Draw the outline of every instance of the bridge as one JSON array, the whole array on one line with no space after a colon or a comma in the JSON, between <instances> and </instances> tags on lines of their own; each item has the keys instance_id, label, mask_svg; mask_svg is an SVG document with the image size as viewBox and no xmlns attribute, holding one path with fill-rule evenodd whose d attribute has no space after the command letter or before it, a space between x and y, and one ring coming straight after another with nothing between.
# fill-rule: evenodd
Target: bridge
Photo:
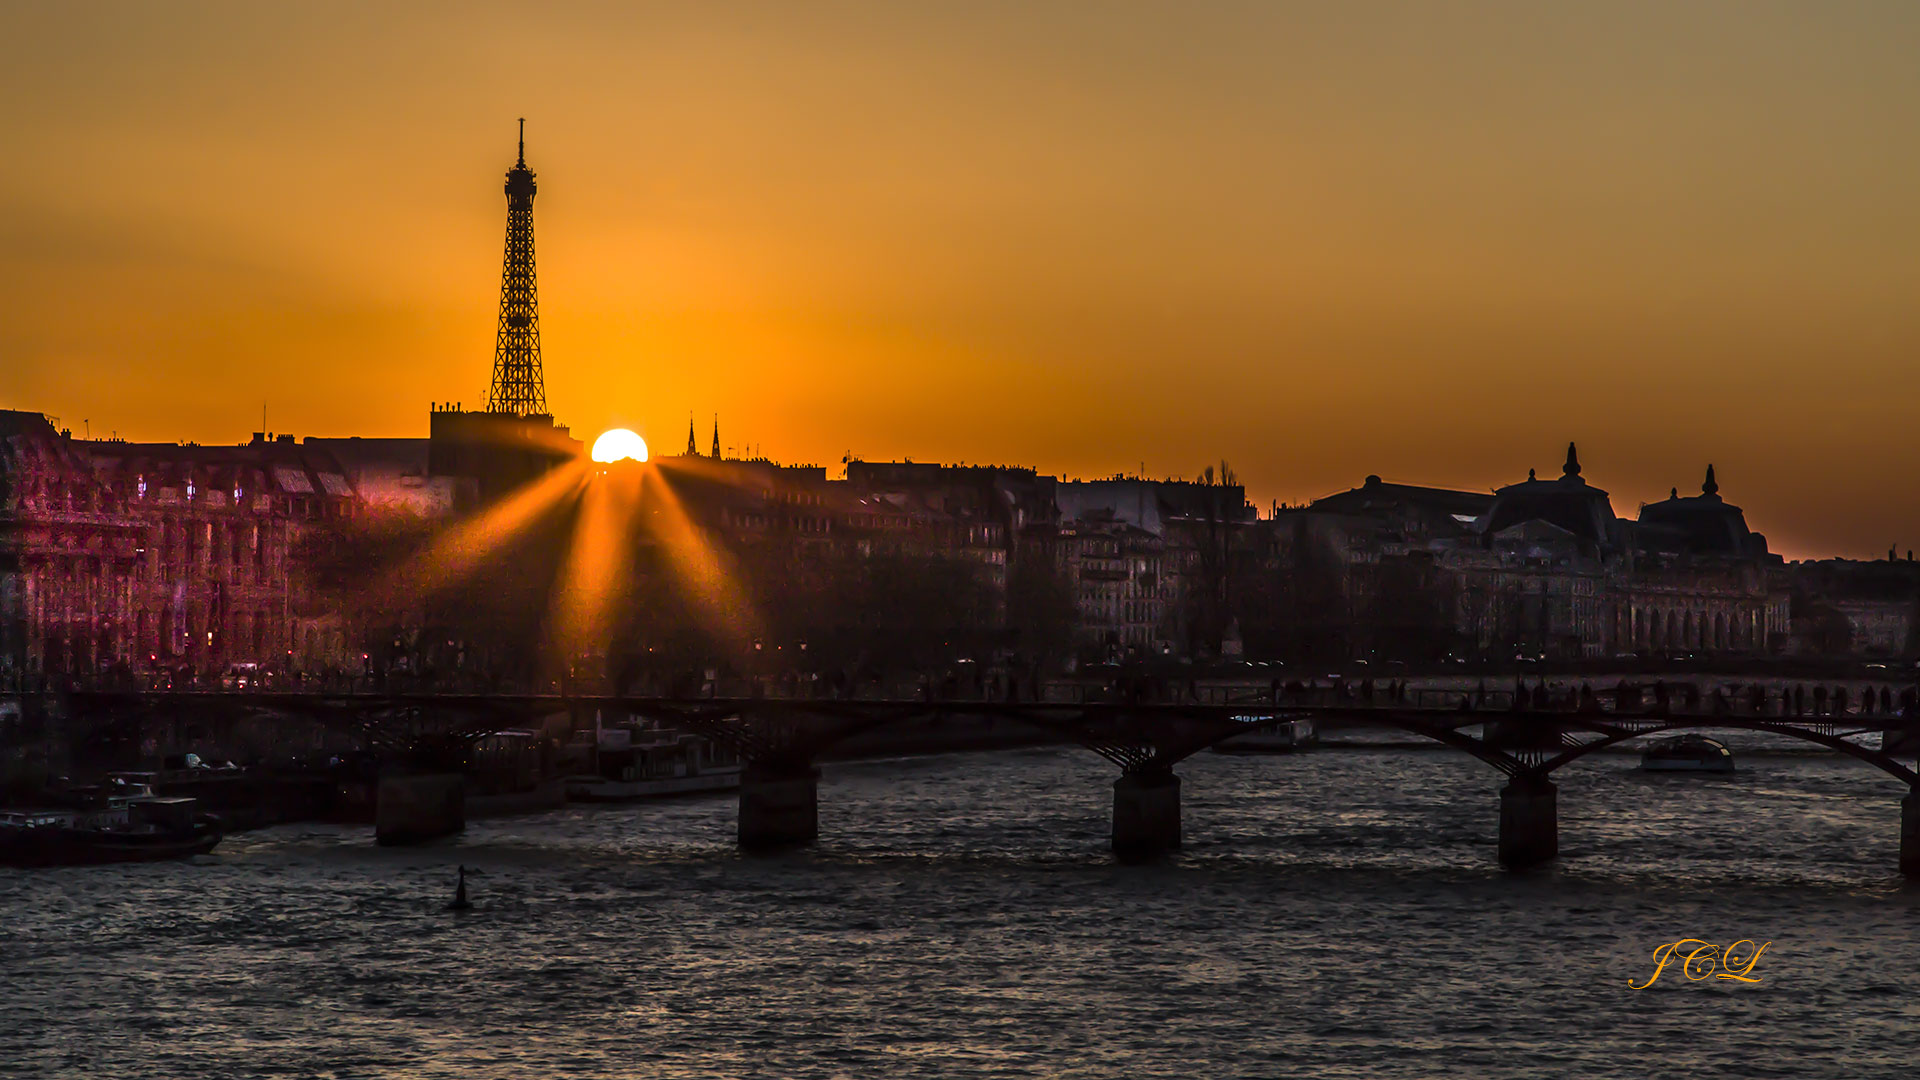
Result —
<instances>
[{"instance_id":1,"label":"bridge","mask_svg":"<svg viewBox=\"0 0 1920 1080\"><path fill-rule=\"evenodd\" d=\"M858 736L940 717L993 718L1061 743L1082 746L1114 764L1112 848L1123 860L1147 859L1180 847L1180 762L1227 739L1293 719L1399 730L1469 754L1505 777L1498 805L1498 858L1513 869L1539 865L1558 856L1556 772L1589 754L1636 738L1689 729L1743 730L1790 737L1865 761L1907 785L1900 816L1900 870L1920 878L1920 716L1915 690L1855 685L1850 692L1748 682L1735 691L1699 678L1686 682L1627 682L1596 692L1588 682L1556 694L1545 687L1407 686L1189 685L1182 689L1146 682L1048 683L1028 700L936 694L930 681L915 698L827 697L758 685L738 696L673 696L613 693L532 694L74 691L62 695L66 713L136 723L167 716L298 715L358 735L370 747L396 754L423 740L467 739L565 714L574 731L592 729L595 717L637 716L702 735L734 749L745 763L739 796L738 843L746 849L812 844L818 837L818 762L827 751Z\"/></svg>"}]
</instances>

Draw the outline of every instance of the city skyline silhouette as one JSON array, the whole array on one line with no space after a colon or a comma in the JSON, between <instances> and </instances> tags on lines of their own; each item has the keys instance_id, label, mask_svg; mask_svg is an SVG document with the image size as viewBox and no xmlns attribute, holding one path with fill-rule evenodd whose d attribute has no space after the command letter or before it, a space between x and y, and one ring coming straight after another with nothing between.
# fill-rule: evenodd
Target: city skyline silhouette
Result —
<instances>
[{"instance_id":1,"label":"city skyline silhouette","mask_svg":"<svg viewBox=\"0 0 1920 1080\"><path fill-rule=\"evenodd\" d=\"M847 458L1016 463L1065 476L1194 476L1207 462L1231 461L1256 504L1296 503L1359 486L1364 476L1483 492L1552 466L1572 439L1620 513L1694 487L1707 463L1783 555L1876 557L1920 543L1919 489L1897 469L1919 335L1920 224L1908 200L1920 163L1891 133L1920 118L1911 54L1920 17L1887 8L1763 13L1726 5L1578 13L1505 5L1376 13L1127 5L1100 16L1056 10L783 12L730 22L650 9L587 20L563 9L527 37L507 9L343 13L117 10L114 20L50 9L1 15L25 59L2 79L31 109L14 123L10 239L0 270L25 312L0 384L4 407L50 412L78 432L149 440L244 441L266 404L272 429L306 435L420 435L423 403L483 405L496 315L500 171L512 163L513 117L528 116L529 165L539 171L545 375L551 411L581 435L630 426L657 447L677 446L686 412L720 413L729 439L785 461L833 464Z\"/></svg>"}]
</instances>

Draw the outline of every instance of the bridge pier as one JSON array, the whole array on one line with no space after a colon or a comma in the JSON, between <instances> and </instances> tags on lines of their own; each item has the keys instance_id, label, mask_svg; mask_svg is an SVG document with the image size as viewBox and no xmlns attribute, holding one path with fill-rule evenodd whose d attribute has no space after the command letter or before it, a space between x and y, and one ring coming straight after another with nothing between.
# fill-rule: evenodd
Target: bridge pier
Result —
<instances>
[{"instance_id":1,"label":"bridge pier","mask_svg":"<svg viewBox=\"0 0 1920 1080\"><path fill-rule=\"evenodd\" d=\"M1902 800L1900 843L1900 869L1903 876L1920 879L1920 788L1913 788Z\"/></svg>"},{"instance_id":2,"label":"bridge pier","mask_svg":"<svg viewBox=\"0 0 1920 1080\"><path fill-rule=\"evenodd\" d=\"M380 777L375 804L375 836L377 845L386 846L422 843L463 831L465 827L465 777L457 773L392 774Z\"/></svg>"},{"instance_id":3,"label":"bridge pier","mask_svg":"<svg viewBox=\"0 0 1920 1080\"><path fill-rule=\"evenodd\" d=\"M751 850L766 850L814 844L818 837L817 798L818 768L808 767L797 771L788 769L769 769L749 764L742 775L739 799L737 839L740 847Z\"/></svg>"},{"instance_id":4,"label":"bridge pier","mask_svg":"<svg viewBox=\"0 0 1920 1080\"><path fill-rule=\"evenodd\" d=\"M1501 790L1498 846L1500 862L1510 869L1524 869L1554 859L1558 852L1557 819L1557 789L1549 779L1519 776Z\"/></svg>"},{"instance_id":5,"label":"bridge pier","mask_svg":"<svg viewBox=\"0 0 1920 1080\"><path fill-rule=\"evenodd\" d=\"M1920 758L1920 732L1903 729L1887 729L1882 731L1881 749L1883 753L1895 758Z\"/></svg>"},{"instance_id":6,"label":"bridge pier","mask_svg":"<svg viewBox=\"0 0 1920 1080\"><path fill-rule=\"evenodd\" d=\"M1140 774L1125 773L1115 781L1112 826L1112 849L1123 861L1146 861L1181 847L1180 796L1180 778L1170 770Z\"/></svg>"}]
</instances>

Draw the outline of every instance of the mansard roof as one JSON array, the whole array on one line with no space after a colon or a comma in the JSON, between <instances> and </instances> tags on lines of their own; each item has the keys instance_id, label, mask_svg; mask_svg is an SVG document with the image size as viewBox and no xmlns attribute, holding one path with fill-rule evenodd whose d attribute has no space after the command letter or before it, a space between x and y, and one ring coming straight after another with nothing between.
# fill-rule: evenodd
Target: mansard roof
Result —
<instances>
[{"instance_id":1,"label":"mansard roof","mask_svg":"<svg viewBox=\"0 0 1920 1080\"><path fill-rule=\"evenodd\" d=\"M1491 494L1385 482L1378 475L1369 475L1362 486L1314 500L1310 507L1315 510L1351 514L1370 514L1406 510L1449 516L1459 515L1476 518L1486 512L1494 499Z\"/></svg>"},{"instance_id":2,"label":"mansard roof","mask_svg":"<svg viewBox=\"0 0 1920 1080\"><path fill-rule=\"evenodd\" d=\"M123 490L134 490L141 479L155 487L182 486L191 483L210 488L237 488L251 492L275 491L291 495L351 499L357 496L351 481L335 455L321 446L297 443L290 439L231 445L210 445L162 443L99 442L87 444L94 468L103 481Z\"/></svg>"},{"instance_id":3,"label":"mansard roof","mask_svg":"<svg viewBox=\"0 0 1920 1080\"><path fill-rule=\"evenodd\" d=\"M1476 524L1479 533L1491 535L1527 521L1546 521L1584 541L1599 545L1612 545L1615 518L1607 492L1589 484L1583 479L1575 445L1570 442L1562 476L1553 480L1539 480L1530 469L1528 480L1497 489L1490 508Z\"/></svg>"},{"instance_id":4,"label":"mansard roof","mask_svg":"<svg viewBox=\"0 0 1920 1080\"><path fill-rule=\"evenodd\" d=\"M1765 538L1747 528L1742 509L1724 501L1720 495L1713 465L1708 465L1700 495L1681 498L1675 488L1667 500L1643 506L1638 517L1645 540L1665 547L1678 545L1693 553L1739 556L1766 554Z\"/></svg>"}]
</instances>

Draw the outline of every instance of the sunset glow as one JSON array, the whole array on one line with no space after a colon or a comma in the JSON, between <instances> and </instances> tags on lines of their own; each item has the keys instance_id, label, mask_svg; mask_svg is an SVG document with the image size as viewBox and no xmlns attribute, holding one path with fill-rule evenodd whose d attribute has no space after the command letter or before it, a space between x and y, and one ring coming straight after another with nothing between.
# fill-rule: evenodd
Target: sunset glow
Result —
<instances>
[{"instance_id":1,"label":"sunset glow","mask_svg":"<svg viewBox=\"0 0 1920 1080\"><path fill-rule=\"evenodd\" d=\"M847 457L1028 464L1064 476L1188 476L1225 457L1262 507L1352 488L1366 475L1480 491L1521 478L1575 438L1623 511L1696 481L1708 461L1781 552L1869 555L1920 544L1920 476L1863 466L1904 455L1905 403L1919 395L1920 148L1887 134L1920 126L1920 11L1911 5L1428 5L765 6L734 20L649 4L554 15L530 41L525 6L482 2L461 9L202 5L13 5L0 18L13 55L0 84L24 109L11 121L1 268L18 317L0 373L0 403L133 439L241 442L258 424L307 435L418 436L429 402L483 403L496 329L504 174L523 115L538 197L543 342L551 412L583 433L621 423L678 440L688 412L720 415L728 447L830 466Z\"/></svg>"},{"instance_id":2,"label":"sunset glow","mask_svg":"<svg viewBox=\"0 0 1920 1080\"><path fill-rule=\"evenodd\" d=\"M0 1032L10 1076L315 1074L765 1076L1645 1075L1649 1018L1682 1021L1692 1074L1746 1076L1749 1045L1780 1075L1904 1076L1913 1059L1912 898L1920 893L1920 469L1911 468L1920 371L1920 1L1150 0L515 1L0 0L7 118L0 261L0 895L7 898Z\"/></svg>"}]
</instances>

